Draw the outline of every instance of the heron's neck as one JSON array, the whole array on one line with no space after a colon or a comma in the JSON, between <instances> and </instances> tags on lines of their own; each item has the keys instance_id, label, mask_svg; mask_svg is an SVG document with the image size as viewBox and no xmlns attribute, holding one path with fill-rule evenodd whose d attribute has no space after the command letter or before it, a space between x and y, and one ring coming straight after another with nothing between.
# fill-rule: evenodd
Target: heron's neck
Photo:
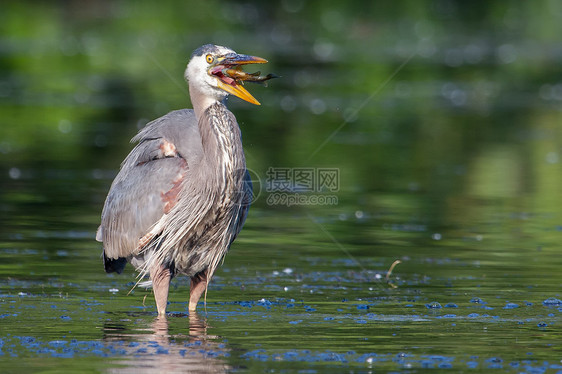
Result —
<instances>
[{"instance_id":1,"label":"heron's neck","mask_svg":"<svg viewBox=\"0 0 562 374\"><path fill-rule=\"evenodd\" d=\"M202 93L196 88L194 88L190 83L189 87L189 91L191 100L196 117L199 120L204 114L205 110L214 104L220 102L215 98L211 97Z\"/></svg>"},{"instance_id":2,"label":"heron's neck","mask_svg":"<svg viewBox=\"0 0 562 374\"><path fill-rule=\"evenodd\" d=\"M206 108L202 115L198 118L198 122L204 155L205 170L212 174L209 179L218 182L216 186L226 187L230 185L237 185L243 178L245 171L245 159L242 147L241 134L240 129L233 114L229 111L222 102L216 102Z\"/></svg>"}]
</instances>

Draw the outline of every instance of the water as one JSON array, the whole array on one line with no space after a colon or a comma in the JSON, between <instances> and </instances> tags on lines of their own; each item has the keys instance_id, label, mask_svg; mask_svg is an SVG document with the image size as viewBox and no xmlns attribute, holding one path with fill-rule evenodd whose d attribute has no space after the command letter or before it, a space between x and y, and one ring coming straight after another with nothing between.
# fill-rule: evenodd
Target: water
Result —
<instances>
[{"instance_id":1,"label":"water","mask_svg":"<svg viewBox=\"0 0 562 374\"><path fill-rule=\"evenodd\" d=\"M358 372L493 371L537 373L562 371L559 348L562 305L559 246L562 238L560 97L559 3L544 1L529 9L523 4L483 4L476 10L454 2L364 7L364 2L335 7L313 2L284 1L276 5L219 3L195 5L187 11L179 1L167 7L118 1L111 6L91 1L88 8L12 2L2 14L0 97L0 372L66 371L121 372ZM173 279L167 320L158 319L150 290L134 288L135 274L129 267L123 275L105 275L94 236L105 195L118 166L131 147L128 141L145 122L173 109L188 106L181 75L190 50L209 40L228 45L239 51L264 56L272 62L261 70L283 76L266 87L247 86L263 105L259 107L229 100L243 130L246 154L257 195L245 227L215 277L196 315L187 314L188 280L182 277Z\"/></svg>"}]
</instances>

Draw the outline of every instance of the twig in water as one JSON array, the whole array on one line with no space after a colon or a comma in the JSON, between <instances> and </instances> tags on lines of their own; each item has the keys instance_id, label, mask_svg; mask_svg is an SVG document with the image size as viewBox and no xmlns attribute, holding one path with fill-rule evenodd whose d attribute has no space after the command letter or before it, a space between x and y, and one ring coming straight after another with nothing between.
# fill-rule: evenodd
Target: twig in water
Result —
<instances>
[{"instance_id":1,"label":"twig in water","mask_svg":"<svg viewBox=\"0 0 562 374\"><path fill-rule=\"evenodd\" d=\"M401 263L401 261L399 260L395 260L390 267L386 274L386 275L385 279L390 286L394 288L397 288L397 286L392 283L391 283L389 279L395 266Z\"/></svg>"}]
</instances>

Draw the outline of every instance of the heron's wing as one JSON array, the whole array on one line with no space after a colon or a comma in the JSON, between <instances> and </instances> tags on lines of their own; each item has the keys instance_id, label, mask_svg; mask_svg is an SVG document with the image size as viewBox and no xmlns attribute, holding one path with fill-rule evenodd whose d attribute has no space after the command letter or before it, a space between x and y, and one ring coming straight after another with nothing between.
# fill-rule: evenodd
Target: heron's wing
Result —
<instances>
[{"instance_id":1,"label":"heron's wing","mask_svg":"<svg viewBox=\"0 0 562 374\"><path fill-rule=\"evenodd\" d=\"M96 238L104 243L104 252L106 257L112 259L134 255L139 249L140 240L148 233L150 229L173 205L183 179L187 174L191 162L195 162L200 142L194 115L189 111L176 111L158 119L147 125L133 140L139 142L123 162L120 171L113 182L104 206L101 223Z\"/></svg>"},{"instance_id":2,"label":"heron's wing","mask_svg":"<svg viewBox=\"0 0 562 374\"><path fill-rule=\"evenodd\" d=\"M174 189L177 189L181 182L182 174L187 168L187 163L180 157L170 158L172 157L152 160L129 169L122 169L112 186L105 203L99 235L104 243L104 250L107 257L112 258L127 257L133 255L139 248L140 240L166 211L166 207L173 202Z\"/></svg>"}]
</instances>

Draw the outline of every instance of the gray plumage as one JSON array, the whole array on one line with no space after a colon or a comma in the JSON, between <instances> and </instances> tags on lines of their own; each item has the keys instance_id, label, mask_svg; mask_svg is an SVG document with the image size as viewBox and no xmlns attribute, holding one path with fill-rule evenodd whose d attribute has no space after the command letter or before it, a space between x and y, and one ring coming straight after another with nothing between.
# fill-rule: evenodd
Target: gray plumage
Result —
<instances>
[{"instance_id":1,"label":"gray plumage","mask_svg":"<svg viewBox=\"0 0 562 374\"><path fill-rule=\"evenodd\" d=\"M206 45L195 51L186 71L194 110L186 109L174 111L147 124L132 140L136 145L123 162L120 170L110 188L102 213L101 223L95 239L103 242L103 255L106 272L121 272L127 261L132 263L142 276L150 274L153 282L159 315L165 312L169 279L179 272L191 278L190 311L194 310L204 285L205 290L216 269L244 224L252 197L252 185L246 168L240 129L234 116L223 104L227 94L209 70L220 62L226 64L229 60L220 56L252 57L240 55L225 47ZM216 61L208 66L211 54Z\"/></svg>"}]
</instances>

